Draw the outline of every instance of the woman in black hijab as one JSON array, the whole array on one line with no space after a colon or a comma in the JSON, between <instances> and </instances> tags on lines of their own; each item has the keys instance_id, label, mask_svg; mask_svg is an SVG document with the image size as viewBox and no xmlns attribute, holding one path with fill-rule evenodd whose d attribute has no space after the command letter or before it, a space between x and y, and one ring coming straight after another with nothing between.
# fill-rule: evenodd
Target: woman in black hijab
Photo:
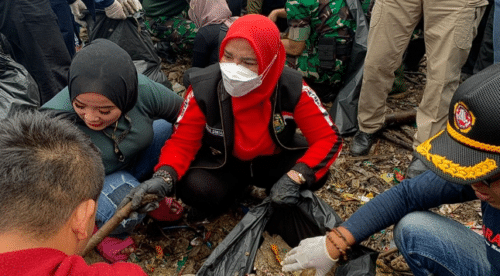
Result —
<instances>
[{"instance_id":1,"label":"woman in black hijab","mask_svg":"<svg viewBox=\"0 0 500 276\"><path fill-rule=\"evenodd\" d=\"M103 39L96 39L77 53L72 62L69 73L69 85L41 108L49 109L68 114L75 120L80 129L90 136L92 140L101 151L106 173L104 188L99 199L96 217L96 225L101 226L112 217L118 205L127 194L142 181L151 177L162 147L172 132L172 125L176 119L182 103L182 98L164 86L149 79L145 76L138 73L128 53L111 41ZM146 215L141 213L137 217L123 221L113 233L118 238L109 238L101 243L98 248L107 260L113 262L127 259L129 255L119 252L134 243L130 237L122 241Z\"/></svg>"}]
</instances>

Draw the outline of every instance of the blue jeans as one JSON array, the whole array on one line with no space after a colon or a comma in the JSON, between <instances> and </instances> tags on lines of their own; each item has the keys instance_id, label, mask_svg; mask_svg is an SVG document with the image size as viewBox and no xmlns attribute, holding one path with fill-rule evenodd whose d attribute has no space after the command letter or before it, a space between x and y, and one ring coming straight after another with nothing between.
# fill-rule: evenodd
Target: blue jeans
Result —
<instances>
[{"instance_id":1,"label":"blue jeans","mask_svg":"<svg viewBox=\"0 0 500 276\"><path fill-rule=\"evenodd\" d=\"M98 200L98 208L96 216L96 224L99 228L113 216L119 204L130 191L132 188L137 187L143 179L153 173L154 167L158 162L161 149L172 133L172 125L164 120L157 120L153 122L154 137L151 145L139 155L135 166L129 169L115 172L106 176L103 189ZM121 222L119 226L112 232L112 235L123 238L129 235L134 229L144 218L146 214L137 214Z\"/></svg>"},{"instance_id":2,"label":"blue jeans","mask_svg":"<svg viewBox=\"0 0 500 276\"><path fill-rule=\"evenodd\" d=\"M492 275L491 266L487 259L487 246L483 237L477 234L458 222L452 220L428 211L421 211L408 214L397 224L394 230L394 238L396 244L415 276L426 275Z\"/></svg>"}]
</instances>

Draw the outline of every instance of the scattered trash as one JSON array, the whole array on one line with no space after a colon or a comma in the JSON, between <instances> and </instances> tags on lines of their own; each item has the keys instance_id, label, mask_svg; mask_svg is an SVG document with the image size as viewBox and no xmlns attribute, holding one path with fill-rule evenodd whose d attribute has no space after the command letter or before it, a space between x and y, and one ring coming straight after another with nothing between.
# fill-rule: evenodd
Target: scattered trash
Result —
<instances>
[{"instance_id":1,"label":"scattered trash","mask_svg":"<svg viewBox=\"0 0 500 276\"><path fill-rule=\"evenodd\" d=\"M362 202L365 203L370 201L371 200L367 197L365 196L361 196L359 197Z\"/></svg>"},{"instance_id":2,"label":"scattered trash","mask_svg":"<svg viewBox=\"0 0 500 276\"><path fill-rule=\"evenodd\" d=\"M404 181L405 177L399 168L394 168L394 179L395 183L400 183L403 179Z\"/></svg>"},{"instance_id":3,"label":"scattered trash","mask_svg":"<svg viewBox=\"0 0 500 276\"><path fill-rule=\"evenodd\" d=\"M161 246L158 245L156 246L155 247L157 254L156 258L158 259L162 259L164 255L163 250Z\"/></svg>"},{"instance_id":4,"label":"scattered trash","mask_svg":"<svg viewBox=\"0 0 500 276\"><path fill-rule=\"evenodd\" d=\"M190 245L194 247L198 246L202 244L203 244L203 242L200 237L198 237L194 238L192 241L191 239Z\"/></svg>"},{"instance_id":5,"label":"scattered trash","mask_svg":"<svg viewBox=\"0 0 500 276\"><path fill-rule=\"evenodd\" d=\"M362 204L369 202L374 197L372 193L371 192L369 193L368 194L364 196L360 196L359 199L361 200Z\"/></svg>"},{"instance_id":6,"label":"scattered trash","mask_svg":"<svg viewBox=\"0 0 500 276\"><path fill-rule=\"evenodd\" d=\"M177 262L177 271L181 271L181 270L186 263L188 259L188 258L186 255L183 259Z\"/></svg>"},{"instance_id":7,"label":"scattered trash","mask_svg":"<svg viewBox=\"0 0 500 276\"><path fill-rule=\"evenodd\" d=\"M342 197L345 201L348 201L357 200L353 194L348 193L344 193L343 192Z\"/></svg>"},{"instance_id":8,"label":"scattered trash","mask_svg":"<svg viewBox=\"0 0 500 276\"><path fill-rule=\"evenodd\" d=\"M476 221L471 221L464 224L466 227L470 229L476 233L480 235L484 235L483 234L482 226L478 225Z\"/></svg>"},{"instance_id":9,"label":"scattered trash","mask_svg":"<svg viewBox=\"0 0 500 276\"><path fill-rule=\"evenodd\" d=\"M394 181L394 174L392 173L383 173L385 174L381 174L380 177L386 182L390 184Z\"/></svg>"},{"instance_id":10,"label":"scattered trash","mask_svg":"<svg viewBox=\"0 0 500 276\"><path fill-rule=\"evenodd\" d=\"M379 168L370 161L368 160L367 160L363 162L363 165L374 169L374 170L379 171Z\"/></svg>"},{"instance_id":11,"label":"scattered trash","mask_svg":"<svg viewBox=\"0 0 500 276\"><path fill-rule=\"evenodd\" d=\"M280 264L281 264L281 260L278 248L275 244L272 244L271 247L272 250L275 255L276 261Z\"/></svg>"},{"instance_id":12,"label":"scattered trash","mask_svg":"<svg viewBox=\"0 0 500 276\"><path fill-rule=\"evenodd\" d=\"M184 86L178 83L175 83L172 88L173 91L178 94L182 93L187 89Z\"/></svg>"}]
</instances>

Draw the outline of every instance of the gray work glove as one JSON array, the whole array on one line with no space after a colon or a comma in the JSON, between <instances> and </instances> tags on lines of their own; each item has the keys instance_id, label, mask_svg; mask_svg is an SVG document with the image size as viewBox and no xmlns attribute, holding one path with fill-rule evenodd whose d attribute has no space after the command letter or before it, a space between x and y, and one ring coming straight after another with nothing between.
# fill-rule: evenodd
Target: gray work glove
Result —
<instances>
[{"instance_id":1,"label":"gray work glove","mask_svg":"<svg viewBox=\"0 0 500 276\"><path fill-rule=\"evenodd\" d=\"M339 259L332 259L329 254L326 247L326 236L317 236L319 237L310 238L302 240L297 247L294 248L286 254L285 258L282 262L282 271L287 272L311 268L315 268L316 272L315 276L322 276L327 274L331 270L338 260Z\"/></svg>"},{"instance_id":2,"label":"gray work glove","mask_svg":"<svg viewBox=\"0 0 500 276\"><path fill-rule=\"evenodd\" d=\"M106 16L112 19L121 20L123 20L127 18L126 14L124 12L123 6L116 0L112 3L112 4L104 9Z\"/></svg>"},{"instance_id":3,"label":"gray work glove","mask_svg":"<svg viewBox=\"0 0 500 276\"><path fill-rule=\"evenodd\" d=\"M142 9L142 7L141 3L137 0L118 0L119 2L123 7L124 12L126 16L131 16L135 14L137 12Z\"/></svg>"},{"instance_id":4,"label":"gray work glove","mask_svg":"<svg viewBox=\"0 0 500 276\"><path fill-rule=\"evenodd\" d=\"M294 205L298 203L300 194L299 191L300 185L294 181L285 173L272 187L270 192L271 202L282 205L283 204Z\"/></svg>"},{"instance_id":5,"label":"gray work glove","mask_svg":"<svg viewBox=\"0 0 500 276\"><path fill-rule=\"evenodd\" d=\"M70 4L70 9L72 13L74 16L75 21L82 26L86 28L87 24L84 20L82 20L85 16L83 13L83 11L87 9L86 5L81 1L83 0L76 0L74 3Z\"/></svg>"},{"instance_id":6,"label":"gray work glove","mask_svg":"<svg viewBox=\"0 0 500 276\"><path fill-rule=\"evenodd\" d=\"M172 177L169 172L162 170L158 170L151 179L143 182L138 186L132 189L126 197L122 201L117 208L118 211L120 209L124 206L132 200L132 209L140 213L146 213L154 210L159 207L159 202L172 193L174 181ZM144 206L141 205L143 198L146 194L153 194L158 196L158 202L149 203Z\"/></svg>"}]
</instances>

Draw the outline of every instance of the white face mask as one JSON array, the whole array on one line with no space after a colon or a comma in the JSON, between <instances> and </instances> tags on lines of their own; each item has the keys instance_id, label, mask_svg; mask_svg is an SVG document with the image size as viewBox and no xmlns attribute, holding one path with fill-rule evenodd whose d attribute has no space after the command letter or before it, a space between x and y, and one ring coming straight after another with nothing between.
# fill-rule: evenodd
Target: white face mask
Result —
<instances>
[{"instance_id":1,"label":"white face mask","mask_svg":"<svg viewBox=\"0 0 500 276\"><path fill-rule=\"evenodd\" d=\"M260 75L241 65L234 63L220 63L220 68L221 70L224 87L229 94L233 97L242 97L261 85L263 79L274 62L277 56L275 56L271 62L261 75Z\"/></svg>"}]
</instances>

